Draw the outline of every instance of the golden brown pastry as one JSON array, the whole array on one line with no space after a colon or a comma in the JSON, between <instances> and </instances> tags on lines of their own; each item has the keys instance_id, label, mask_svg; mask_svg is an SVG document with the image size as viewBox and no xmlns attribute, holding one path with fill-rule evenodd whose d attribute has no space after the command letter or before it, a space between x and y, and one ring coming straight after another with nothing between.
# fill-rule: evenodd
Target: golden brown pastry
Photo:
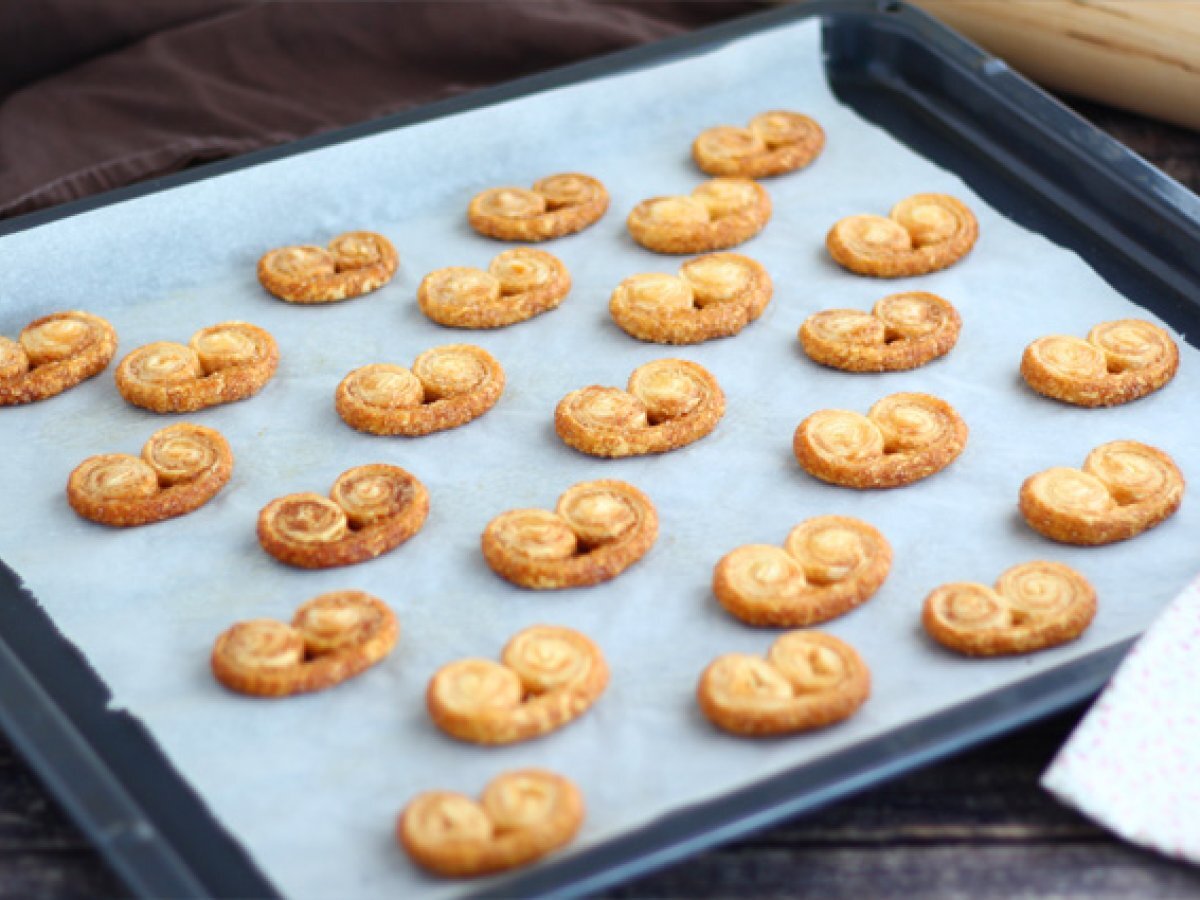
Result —
<instances>
[{"instance_id":1,"label":"golden brown pastry","mask_svg":"<svg viewBox=\"0 0 1200 900\"><path fill-rule=\"evenodd\" d=\"M1132 537L1155 526L1176 512L1181 503L1185 485L1183 476L1171 457L1156 448L1134 441L1115 441L1096 447L1085 459L1082 470L1059 467L1049 469L1027 478L1020 489L1019 508L1028 525L1046 537L1069 544L1090 545L1106 544Z\"/></svg>"},{"instance_id":2,"label":"golden brown pastry","mask_svg":"<svg viewBox=\"0 0 1200 900\"><path fill-rule=\"evenodd\" d=\"M436 270L425 277L418 288L418 303L424 314L437 323L452 327L479 329L501 327L523 321L559 306L571 288L571 280L568 270L558 258L544 251L530 248L514 248L501 253L492 260L487 271L466 267L452 267Z\"/></svg>"},{"instance_id":3,"label":"golden brown pastry","mask_svg":"<svg viewBox=\"0 0 1200 900\"><path fill-rule=\"evenodd\" d=\"M584 801L577 787L568 779L543 769L527 769L503 773L487 785L479 803L462 794L444 791L425 792L412 799L397 821L396 836L400 845L419 866L446 877L472 877L511 869L530 863L571 842L584 818Z\"/></svg>"},{"instance_id":4,"label":"golden brown pastry","mask_svg":"<svg viewBox=\"0 0 1200 900\"><path fill-rule=\"evenodd\" d=\"M513 509L491 520L482 534L482 552L489 566L502 577L516 585L533 589L550 589L587 586L610 580L641 559L655 542L658 532L657 512L650 498L631 484L618 480L599 480L575 484L560 496L555 512L538 509Z\"/></svg>"},{"instance_id":5,"label":"golden brown pastry","mask_svg":"<svg viewBox=\"0 0 1200 900\"><path fill-rule=\"evenodd\" d=\"M56 395L100 373L111 361L117 346L117 335L111 324L102 318L82 311L69 311L44 316L32 322L23 329L16 342L0 335L0 406L24 404L43 400Z\"/></svg>"},{"instance_id":6,"label":"golden brown pastry","mask_svg":"<svg viewBox=\"0 0 1200 900\"><path fill-rule=\"evenodd\" d=\"M610 673L599 647L581 633L565 627L533 626L517 633L504 648L500 664L481 658L464 659L444 666L431 678L426 695L427 706L434 723L449 735L464 741L488 745L513 743L537 737L557 729L583 714L606 689Z\"/></svg>"},{"instance_id":7,"label":"golden brown pastry","mask_svg":"<svg viewBox=\"0 0 1200 900\"><path fill-rule=\"evenodd\" d=\"M705 130L692 143L692 156L701 170L713 176L735 176L755 179L788 173L807 166L821 153L825 142L825 132L814 119L796 112L777 110L762 113L751 119L747 127L719 126Z\"/></svg>"},{"instance_id":8,"label":"golden brown pastry","mask_svg":"<svg viewBox=\"0 0 1200 900\"><path fill-rule=\"evenodd\" d=\"M830 409L816 412L801 422L794 435L793 450L800 465L813 476L833 484L860 489L897 487L907 485L941 471L962 453L968 437L968 428L956 411L946 402L931 395L919 393L897 393L885 397L873 405L866 416L851 411Z\"/></svg>"},{"instance_id":9,"label":"golden brown pastry","mask_svg":"<svg viewBox=\"0 0 1200 900\"><path fill-rule=\"evenodd\" d=\"M75 468L68 478L67 501L80 516L105 525L118 526L143 525L186 514L208 502L231 478L234 456L225 438L217 430L180 422L153 433L142 448L141 458L123 454L109 454L91 457Z\"/></svg>"},{"instance_id":10,"label":"golden brown pastry","mask_svg":"<svg viewBox=\"0 0 1200 900\"><path fill-rule=\"evenodd\" d=\"M635 241L650 250L661 253L678 254L703 253L726 249L745 242L759 233L770 219L772 208L770 197L762 186L747 178L715 178L695 188L690 196L671 196L650 198L639 203L628 216L627 227Z\"/></svg>"},{"instance_id":11,"label":"golden brown pastry","mask_svg":"<svg viewBox=\"0 0 1200 900\"><path fill-rule=\"evenodd\" d=\"M702 711L717 726L732 733L751 736L783 734L818 729L853 716L870 695L870 671L855 649L834 636L815 631L789 631L775 640L766 657L744 654L727 654L716 659L704 671L697 687L697 698Z\"/></svg>"},{"instance_id":12,"label":"golden brown pastry","mask_svg":"<svg viewBox=\"0 0 1200 900\"><path fill-rule=\"evenodd\" d=\"M576 173L565 173L546 177L534 183L532 190L514 187L491 188L478 194L469 202L468 222L479 234L500 240L536 242L559 237L579 231L593 224L603 216L609 206L609 195L604 185L592 176Z\"/></svg>"},{"instance_id":13,"label":"golden brown pastry","mask_svg":"<svg viewBox=\"0 0 1200 900\"><path fill-rule=\"evenodd\" d=\"M693 259L684 264L678 276L655 273L635 275L621 282L610 297L610 312L617 325L632 336L645 341L668 344L691 344L736 334L762 314L772 296L773 285L765 269L756 261L737 253L713 253Z\"/></svg>"},{"instance_id":14,"label":"golden brown pastry","mask_svg":"<svg viewBox=\"0 0 1200 900\"><path fill-rule=\"evenodd\" d=\"M419 436L460 426L484 414L496 404L504 389L505 373L497 360L480 347L466 343L432 348L417 357L411 370L393 364L373 364L351 371L338 386L335 398L336 411L346 423L357 430L379 435Z\"/></svg>"},{"instance_id":15,"label":"golden brown pastry","mask_svg":"<svg viewBox=\"0 0 1200 900\"><path fill-rule=\"evenodd\" d=\"M1173 378L1178 368L1179 356L1176 344L1165 330L1147 321L1127 319L1101 323L1093 328L1085 341L1070 336L1056 335L1040 338L1026 348L1021 361L1021 375L1032 388L1043 395L1082 407L1112 406L1129 402L1159 389Z\"/></svg>"},{"instance_id":16,"label":"golden brown pastry","mask_svg":"<svg viewBox=\"0 0 1200 900\"><path fill-rule=\"evenodd\" d=\"M370 231L346 232L334 238L326 248L309 245L290 246L274 249L265 254L258 263L258 278L263 287L274 296L289 302L301 304L327 303L356 297L377 289L391 280L399 264L399 257L394 247L386 237Z\"/></svg>"},{"instance_id":17,"label":"golden brown pastry","mask_svg":"<svg viewBox=\"0 0 1200 900\"><path fill-rule=\"evenodd\" d=\"M1086 578L1070 567L1055 562L1035 561L1012 567L1002 574L993 589L982 584L967 582L942 585L929 594L924 605L922 621L927 632L942 645L963 654L973 656L989 656L1023 654L1065 643L1077 638L1091 623L1097 608L1095 591Z\"/></svg>"},{"instance_id":18,"label":"golden brown pastry","mask_svg":"<svg viewBox=\"0 0 1200 900\"><path fill-rule=\"evenodd\" d=\"M269 618L238 622L217 638L210 658L214 677L228 688L239 693L272 698L322 690L352 678L389 655L398 640L399 626L396 616L384 601L362 591L343 590L323 594L299 606L290 625Z\"/></svg>"},{"instance_id":19,"label":"golden brown pastry","mask_svg":"<svg viewBox=\"0 0 1200 900\"><path fill-rule=\"evenodd\" d=\"M838 221L827 234L826 247L837 264L859 275L887 278L921 275L948 267L969 253L978 236L978 223L970 209L954 197L942 194L916 194L897 203L886 218L878 215L854 215Z\"/></svg>"},{"instance_id":20,"label":"golden brown pastry","mask_svg":"<svg viewBox=\"0 0 1200 900\"><path fill-rule=\"evenodd\" d=\"M902 371L919 367L948 353L956 344L961 328L961 319L956 309L945 299L927 292L907 292L887 296L878 301L870 314L850 309L835 309L819 312L809 317L801 326L798 336L806 354L817 363L845 371L858 372Z\"/></svg>"},{"instance_id":21,"label":"golden brown pastry","mask_svg":"<svg viewBox=\"0 0 1200 900\"><path fill-rule=\"evenodd\" d=\"M193 335L187 346L170 342L155 342L135 349L122 359L116 371L117 388L128 403L159 413L191 412L216 405L248 399L262 389L275 373L279 358L277 343L267 331L248 323L231 321L200 330Z\"/></svg>"},{"instance_id":22,"label":"golden brown pastry","mask_svg":"<svg viewBox=\"0 0 1200 900\"><path fill-rule=\"evenodd\" d=\"M710 434L725 412L725 397L715 378L697 363L678 359L660 359L639 366L630 376L626 390L591 385L567 394L555 409L556 434L569 446L593 456L620 457L664 452L684 446Z\"/></svg>"},{"instance_id":23,"label":"golden brown pastry","mask_svg":"<svg viewBox=\"0 0 1200 900\"><path fill-rule=\"evenodd\" d=\"M872 597L889 574L892 560L891 546L879 531L860 519L837 516L822 516L806 520L790 531L783 548L773 545L744 545L721 558L714 570L712 586L718 601L734 616L752 625L795 628L805 627L839 617Z\"/></svg>"},{"instance_id":24,"label":"golden brown pastry","mask_svg":"<svg viewBox=\"0 0 1200 900\"><path fill-rule=\"evenodd\" d=\"M371 464L352 468L342 473L335 482L328 498L314 493L294 494L275 499L261 510L257 526L258 540L265 550L281 562L304 568L327 568L352 564L375 558L407 541L421 529L429 512L429 495L423 484L406 470L388 464Z\"/></svg>"}]
</instances>

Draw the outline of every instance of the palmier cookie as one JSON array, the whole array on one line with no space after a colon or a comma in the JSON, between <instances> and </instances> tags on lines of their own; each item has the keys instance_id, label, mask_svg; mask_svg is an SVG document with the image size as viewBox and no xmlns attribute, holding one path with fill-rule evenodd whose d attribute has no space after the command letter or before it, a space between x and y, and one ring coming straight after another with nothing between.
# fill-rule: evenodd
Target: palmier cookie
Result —
<instances>
[{"instance_id":1,"label":"palmier cookie","mask_svg":"<svg viewBox=\"0 0 1200 900\"><path fill-rule=\"evenodd\" d=\"M660 359L639 366L630 376L626 390L594 385L570 392L558 404L555 415L555 431L566 444L589 455L604 457L622 457L664 452L687 445L707 435L715 428L725 411L725 397L715 378L697 363L678 359Z\"/></svg>"},{"instance_id":2,"label":"palmier cookie","mask_svg":"<svg viewBox=\"0 0 1200 900\"><path fill-rule=\"evenodd\" d=\"M1162 451L1142 443L1127 440L1107 443L1097 447L1088 454L1081 470L1059 467L1048 469L1025 480L1020 490L1019 509L1030 527L1047 537L1065 543L1081 545L1106 544L1130 538L1155 526L1176 512L1181 503L1185 485L1183 476L1171 457Z\"/></svg>"},{"instance_id":3,"label":"palmier cookie","mask_svg":"<svg viewBox=\"0 0 1200 900\"><path fill-rule=\"evenodd\" d=\"M565 173L546 177L534 183L531 190L517 187L502 187L485 190L471 200L468 209L468 221L473 229L484 236L501 240L535 242L559 237L582 230L598 221L608 209L609 196L605 186L598 180L585 174Z\"/></svg>"},{"instance_id":4,"label":"palmier cookie","mask_svg":"<svg viewBox=\"0 0 1200 900\"><path fill-rule=\"evenodd\" d=\"M942 194L916 194L897 203L886 218L878 215L854 215L838 221L827 235L826 246L833 259L841 266L859 275L890 278L920 275L946 268L959 260L971 250L978 236L978 223L970 209L953 197Z\"/></svg>"},{"instance_id":5,"label":"palmier cookie","mask_svg":"<svg viewBox=\"0 0 1200 900\"><path fill-rule=\"evenodd\" d=\"M655 197L640 202L628 216L627 227L634 240L645 248L659 253L680 254L703 253L730 248L746 241L758 234L770 219L772 208L770 197L762 186L746 178L715 178L695 188L690 196Z\"/></svg>"},{"instance_id":6,"label":"palmier cookie","mask_svg":"<svg viewBox=\"0 0 1200 900\"><path fill-rule=\"evenodd\" d=\"M745 654L728 654L717 658L703 671L696 693L701 710L716 726L732 733L751 736L783 734L818 729L853 716L870 694L870 672L854 648L834 636L815 631L790 631L778 637L765 657Z\"/></svg>"},{"instance_id":7,"label":"palmier cookie","mask_svg":"<svg viewBox=\"0 0 1200 900\"><path fill-rule=\"evenodd\" d=\"M397 821L396 840L416 864L431 872L448 877L468 877L484 875L523 866L571 842L584 819L584 803L580 791L570 780L541 768L506 772L488 784L478 802L456 792L430 791L413 797Z\"/></svg>"},{"instance_id":8,"label":"palmier cookie","mask_svg":"<svg viewBox=\"0 0 1200 900\"><path fill-rule=\"evenodd\" d=\"M819 155L825 144L825 132L814 119L796 112L778 110L761 113L750 120L748 127L718 126L703 131L692 144L692 155L700 170L715 176L736 176L755 179L788 173L807 166Z\"/></svg>"},{"instance_id":9,"label":"palmier cookie","mask_svg":"<svg viewBox=\"0 0 1200 900\"><path fill-rule=\"evenodd\" d=\"M429 495L423 484L406 470L388 464L371 464L348 469L336 479L328 497L313 493L292 494L272 500L260 512L257 525L258 539L264 550L282 562L302 568L327 568L353 564L378 557L405 542L421 529L429 512Z\"/></svg>"},{"instance_id":10,"label":"palmier cookie","mask_svg":"<svg viewBox=\"0 0 1200 900\"><path fill-rule=\"evenodd\" d=\"M331 240L327 248L309 245L290 246L274 249L265 254L258 263L258 278L264 288L279 299L298 304L313 304L339 301L359 296L382 287L392 278L399 264L398 252L387 238L374 232L357 231L342 234Z\"/></svg>"},{"instance_id":11,"label":"palmier cookie","mask_svg":"<svg viewBox=\"0 0 1200 900\"><path fill-rule=\"evenodd\" d=\"M418 356L411 369L389 364L373 364L351 371L338 386L335 397L336 410L344 421L357 430L378 435L420 436L461 426L484 414L496 404L504 389L505 373L499 362L480 346L457 344L432 348Z\"/></svg>"},{"instance_id":12,"label":"palmier cookie","mask_svg":"<svg viewBox=\"0 0 1200 900\"><path fill-rule=\"evenodd\" d=\"M1054 335L1037 339L1024 350L1020 370L1023 378L1034 390L1046 396L1082 407L1111 406L1126 403L1158 390L1173 378L1178 368L1179 358L1177 345L1165 330L1147 321L1127 319L1100 323L1089 332L1086 341L1070 336Z\"/></svg>"},{"instance_id":13,"label":"palmier cookie","mask_svg":"<svg viewBox=\"0 0 1200 900\"><path fill-rule=\"evenodd\" d=\"M140 458L124 454L107 454L88 458L70 473L67 488L68 502L80 516L102 524L114 526L134 526L147 524L186 514L208 502L230 480L234 461L232 452L225 438L214 429L180 422L153 433L143 447Z\"/></svg>"},{"instance_id":14,"label":"palmier cookie","mask_svg":"<svg viewBox=\"0 0 1200 900\"><path fill-rule=\"evenodd\" d=\"M363 591L341 590L318 596L298 607L290 625L271 619L256 619L237 623L217 637L211 656L211 668L216 679L235 692L264 697L279 697L322 690L352 678L389 655L398 640L399 626L395 615L385 602Z\"/></svg>"},{"instance_id":15,"label":"palmier cookie","mask_svg":"<svg viewBox=\"0 0 1200 900\"><path fill-rule=\"evenodd\" d=\"M644 556L658 537L658 520L654 505L647 496L631 484L615 480L599 480L575 484L560 496L555 512L538 509L519 509L506 512L490 521L482 534L482 552L489 566L504 579L532 590L588 586L613 579Z\"/></svg>"},{"instance_id":16,"label":"palmier cookie","mask_svg":"<svg viewBox=\"0 0 1200 900\"><path fill-rule=\"evenodd\" d=\"M961 317L949 302L931 293L908 292L890 295L878 301L870 314L850 309L831 309L811 315L801 326L798 336L805 353L817 363L844 371L859 372L878 372L907 370L919 367L948 353L957 342L961 328Z\"/></svg>"},{"instance_id":17,"label":"palmier cookie","mask_svg":"<svg viewBox=\"0 0 1200 900\"><path fill-rule=\"evenodd\" d=\"M948 403L931 395L919 393L897 393L885 397L873 405L866 416L847 410L820 410L802 421L794 433L793 450L800 465L810 474L829 483L860 489L897 487L907 485L941 471L960 455L968 438L968 426Z\"/></svg>"},{"instance_id":18,"label":"palmier cookie","mask_svg":"<svg viewBox=\"0 0 1200 900\"><path fill-rule=\"evenodd\" d=\"M1035 561L1011 567L1001 575L993 589L982 584L969 582L946 584L932 591L925 600L922 622L927 632L937 641L950 649L969 656L989 656L1023 654L1065 643L1077 638L1091 623L1097 608L1095 590L1082 575L1068 566L1053 562Z\"/></svg>"},{"instance_id":19,"label":"palmier cookie","mask_svg":"<svg viewBox=\"0 0 1200 900\"><path fill-rule=\"evenodd\" d=\"M24 328L16 341L0 335L0 406L19 405L43 400L56 395L100 373L111 361L117 346L117 335L111 324L102 318L82 311L70 311L48 315L35 320Z\"/></svg>"},{"instance_id":20,"label":"palmier cookie","mask_svg":"<svg viewBox=\"0 0 1200 900\"><path fill-rule=\"evenodd\" d=\"M438 324L453 327L475 329L497 328L523 321L555 308L563 301L572 286L569 272L558 258L544 251L530 248L517 248L503 251L492 260L487 271L466 267L453 267L436 270L425 277L418 288L418 304L425 315Z\"/></svg>"},{"instance_id":21,"label":"palmier cookie","mask_svg":"<svg viewBox=\"0 0 1200 900\"><path fill-rule=\"evenodd\" d=\"M606 688L610 673L600 649L583 634L564 627L534 626L517 633L502 650L501 664L478 658L465 659L445 665L431 678L426 695L427 707L435 724L447 734L464 741L485 745L506 744L534 738L555 730L583 714Z\"/></svg>"},{"instance_id":22,"label":"palmier cookie","mask_svg":"<svg viewBox=\"0 0 1200 900\"><path fill-rule=\"evenodd\" d=\"M266 331L249 323L230 321L197 331L186 345L170 342L155 342L135 349L122 359L116 371L116 385L127 403L158 413L191 412L213 406L247 399L260 391L275 373L280 358L275 339Z\"/></svg>"},{"instance_id":23,"label":"palmier cookie","mask_svg":"<svg viewBox=\"0 0 1200 900\"><path fill-rule=\"evenodd\" d=\"M667 344L692 344L736 334L762 314L772 296L773 285L764 267L748 257L733 253L716 253L699 257L684 264L678 276L656 273L634 275L621 282L610 297L610 313L616 324L633 337L646 341Z\"/></svg>"},{"instance_id":24,"label":"palmier cookie","mask_svg":"<svg viewBox=\"0 0 1200 900\"><path fill-rule=\"evenodd\" d=\"M714 570L712 588L723 608L747 624L776 627L805 627L837 618L874 596L889 573L893 556L890 545L879 531L859 519L837 516L822 516L806 520L791 530L782 548L772 545L745 545L734 550L720 560Z\"/></svg>"}]
</instances>

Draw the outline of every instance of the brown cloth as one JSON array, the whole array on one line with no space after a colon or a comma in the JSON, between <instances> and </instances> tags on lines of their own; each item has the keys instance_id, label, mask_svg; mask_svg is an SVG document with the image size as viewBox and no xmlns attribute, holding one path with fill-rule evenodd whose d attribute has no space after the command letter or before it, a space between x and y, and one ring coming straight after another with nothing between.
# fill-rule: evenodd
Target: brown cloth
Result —
<instances>
[{"instance_id":1,"label":"brown cloth","mask_svg":"<svg viewBox=\"0 0 1200 900\"><path fill-rule=\"evenodd\" d=\"M419 104L681 32L762 8L756 2L556 2L326 2L254 3L243 0L0 0L0 217L13 216L191 166L395 112Z\"/></svg>"}]
</instances>

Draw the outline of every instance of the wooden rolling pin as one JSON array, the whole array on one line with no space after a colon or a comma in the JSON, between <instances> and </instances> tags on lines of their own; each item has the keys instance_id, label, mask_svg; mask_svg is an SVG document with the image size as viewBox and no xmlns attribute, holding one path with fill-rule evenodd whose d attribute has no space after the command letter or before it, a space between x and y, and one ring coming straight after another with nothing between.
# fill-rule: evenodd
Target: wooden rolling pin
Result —
<instances>
[{"instance_id":1,"label":"wooden rolling pin","mask_svg":"<svg viewBox=\"0 0 1200 900\"><path fill-rule=\"evenodd\" d=\"M1049 87L1200 130L1200 0L908 0L960 32L1025 75Z\"/></svg>"}]
</instances>

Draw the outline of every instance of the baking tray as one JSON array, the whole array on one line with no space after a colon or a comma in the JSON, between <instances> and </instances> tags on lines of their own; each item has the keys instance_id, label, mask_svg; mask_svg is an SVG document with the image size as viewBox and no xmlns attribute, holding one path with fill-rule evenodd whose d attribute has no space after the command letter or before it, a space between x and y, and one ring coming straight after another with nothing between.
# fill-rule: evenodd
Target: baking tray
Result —
<instances>
[{"instance_id":1,"label":"baking tray","mask_svg":"<svg viewBox=\"0 0 1200 900\"><path fill-rule=\"evenodd\" d=\"M1182 333L1197 334L1200 276L1200 200L992 59L918 12L894 2L817 2L779 9L654 45L631 50L344 130L0 223L0 236L119 201L347 140L605 75L671 61L757 31L815 16L822 22L826 73L837 98L923 155L956 173L999 212L1075 251L1126 297L1152 310ZM109 692L6 567L0 566L0 726L134 892L144 896L267 896L275 892L240 846L224 831L134 718L106 710ZM504 883L505 891L524 896L571 895L593 891L817 806L1092 696L1112 672L1126 646L1117 645L730 794L657 820L654 824Z\"/></svg>"}]
</instances>

